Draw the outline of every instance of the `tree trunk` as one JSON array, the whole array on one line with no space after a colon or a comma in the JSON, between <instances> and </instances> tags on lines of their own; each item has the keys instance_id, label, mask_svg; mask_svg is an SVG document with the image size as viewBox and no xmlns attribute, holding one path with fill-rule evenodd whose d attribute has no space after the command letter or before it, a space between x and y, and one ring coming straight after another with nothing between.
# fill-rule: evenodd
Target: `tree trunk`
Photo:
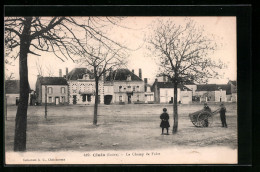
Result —
<instances>
[{"instance_id":1,"label":"tree trunk","mask_svg":"<svg viewBox=\"0 0 260 172\"><path fill-rule=\"evenodd\" d=\"M29 52L30 42L30 30L32 18L30 17L26 17L25 19L25 23L22 34L20 38L20 50L19 65L20 85L20 98L16 115L15 124L14 146L14 151L25 151L26 149L26 139L27 119L27 113L29 94L29 87L28 76L27 57Z\"/></svg>"},{"instance_id":2,"label":"tree trunk","mask_svg":"<svg viewBox=\"0 0 260 172\"><path fill-rule=\"evenodd\" d=\"M173 109L173 113L174 111L173 116L174 121L173 126L172 134L173 132L173 134L177 132L178 128L178 110L177 103L178 105L177 99L178 91L177 93L177 88L178 84L176 83L174 83L174 96Z\"/></svg>"},{"instance_id":3,"label":"tree trunk","mask_svg":"<svg viewBox=\"0 0 260 172\"><path fill-rule=\"evenodd\" d=\"M97 117L98 103L98 95L99 91L98 86L99 81L97 77L95 77L95 91L96 89L95 95L95 99L94 110L94 114L93 125L97 125Z\"/></svg>"}]
</instances>

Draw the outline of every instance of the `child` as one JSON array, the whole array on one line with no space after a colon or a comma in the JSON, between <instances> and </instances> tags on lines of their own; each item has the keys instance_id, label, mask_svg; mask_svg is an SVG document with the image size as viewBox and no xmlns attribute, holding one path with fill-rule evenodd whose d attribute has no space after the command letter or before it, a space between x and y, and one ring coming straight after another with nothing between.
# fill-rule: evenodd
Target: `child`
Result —
<instances>
[{"instance_id":1,"label":"child","mask_svg":"<svg viewBox=\"0 0 260 172\"><path fill-rule=\"evenodd\" d=\"M160 126L162 129L162 133L161 133L163 136L164 128L166 128L167 130L167 135L169 135L168 132L168 128L170 127L168 120L169 120L169 116L167 112L167 109L165 108L163 108L163 112L160 116L161 122Z\"/></svg>"}]
</instances>

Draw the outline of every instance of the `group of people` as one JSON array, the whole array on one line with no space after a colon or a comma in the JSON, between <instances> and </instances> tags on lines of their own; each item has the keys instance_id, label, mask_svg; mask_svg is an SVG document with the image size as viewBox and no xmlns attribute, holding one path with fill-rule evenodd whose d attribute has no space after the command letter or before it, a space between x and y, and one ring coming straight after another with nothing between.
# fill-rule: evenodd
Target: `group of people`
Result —
<instances>
[{"instance_id":1,"label":"group of people","mask_svg":"<svg viewBox=\"0 0 260 172\"><path fill-rule=\"evenodd\" d=\"M166 135L169 135L168 130L170 126L169 121L169 114L167 113L167 109L165 108L163 108L163 112L160 116L161 121L160 126L162 129L162 134L161 132L162 136L164 134L164 130L165 128L167 132ZM222 104L221 102L219 111L220 115L221 123L222 123L222 127L226 127L227 129L226 116L226 109L223 103ZM207 103L204 103L204 111L211 112L211 110L209 106L208 107ZM205 126L203 127L208 127L208 122L206 118L206 121L204 121Z\"/></svg>"}]
</instances>

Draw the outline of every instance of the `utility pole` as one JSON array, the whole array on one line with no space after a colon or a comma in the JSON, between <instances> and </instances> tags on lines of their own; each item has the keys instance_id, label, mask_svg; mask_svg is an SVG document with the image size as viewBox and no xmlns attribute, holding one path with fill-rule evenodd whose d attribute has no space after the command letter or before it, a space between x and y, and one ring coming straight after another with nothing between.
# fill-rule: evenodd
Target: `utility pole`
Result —
<instances>
[{"instance_id":1,"label":"utility pole","mask_svg":"<svg viewBox=\"0 0 260 172\"><path fill-rule=\"evenodd\" d=\"M45 118L47 121L47 85L45 85Z\"/></svg>"}]
</instances>

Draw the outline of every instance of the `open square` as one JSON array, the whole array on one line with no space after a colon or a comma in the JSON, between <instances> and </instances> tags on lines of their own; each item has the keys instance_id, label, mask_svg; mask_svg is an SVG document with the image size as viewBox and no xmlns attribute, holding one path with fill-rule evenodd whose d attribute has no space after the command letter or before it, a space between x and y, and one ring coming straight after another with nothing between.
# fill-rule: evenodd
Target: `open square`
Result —
<instances>
[{"instance_id":1,"label":"open square","mask_svg":"<svg viewBox=\"0 0 260 172\"><path fill-rule=\"evenodd\" d=\"M227 122L228 128L222 128L220 120L219 113L213 116L213 124L207 128L198 128L193 125L190 120L188 114L196 111L202 109L202 104L178 105L179 117L179 128L177 133L173 135L171 132L173 121L173 108L172 104L162 105L163 104L115 105L99 105L98 126L92 124L94 107L89 105L85 106L48 106L48 114L47 121L44 117L44 106L29 106L28 111L27 144L27 151L85 151L108 150L131 150L140 149L144 150L166 148L198 148L214 146L224 146L233 149L237 149L237 107L235 103L226 103L227 113ZM5 143L7 152L13 150L14 131L16 106L8 106L7 115L7 121L5 121ZM164 107L167 107L170 117L170 135L161 135L160 121L159 117ZM212 110L219 108L219 104L209 104Z\"/></svg>"}]
</instances>

